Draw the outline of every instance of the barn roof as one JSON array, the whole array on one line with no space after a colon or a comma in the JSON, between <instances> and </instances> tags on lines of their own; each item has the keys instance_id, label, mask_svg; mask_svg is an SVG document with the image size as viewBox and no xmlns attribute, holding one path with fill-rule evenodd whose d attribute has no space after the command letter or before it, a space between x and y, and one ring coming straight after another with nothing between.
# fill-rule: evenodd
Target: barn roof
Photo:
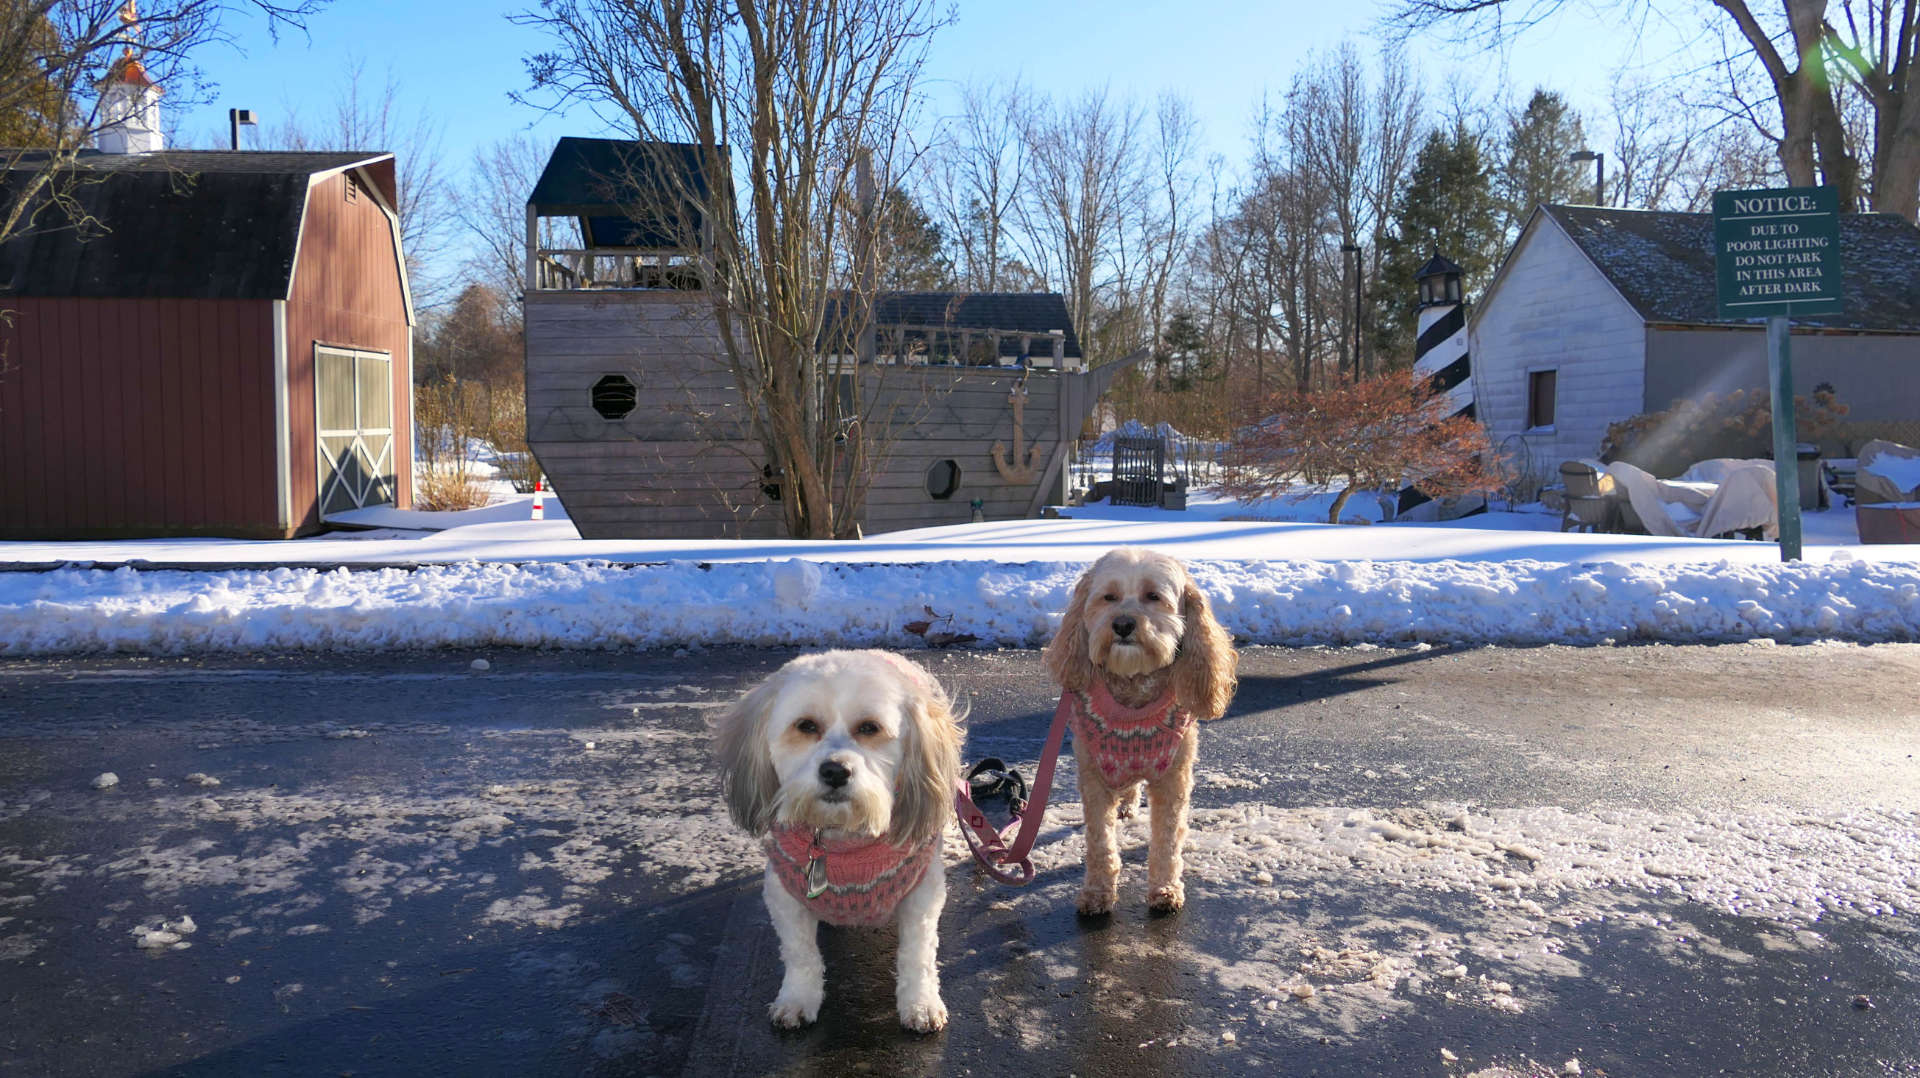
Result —
<instances>
[{"instance_id":1,"label":"barn roof","mask_svg":"<svg viewBox=\"0 0 1920 1078\"><path fill-rule=\"evenodd\" d=\"M898 292L882 292L876 295L874 306L875 323L880 326L936 327L951 330L997 330L1014 334L1029 333L1041 338L1053 330L1064 331L1064 356L1077 359L1083 355L1063 298L1059 293ZM1014 337L1004 337L1000 343L1000 354L1016 358L1020 353L1020 341ZM830 336L838 318L838 309L830 307L825 334ZM1035 341L1035 350L1044 349L1043 356L1051 356L1051 345Z\"/></svg>"},{"instance_id":2,"label":"barn roof","mask_svg":"<svg viewBox=\"0 0 1920 1078\"><path fill-rule=\"evenodd\" d=\"M697 144L566 137L560 138L527 202L540 215L582 218L590 247L685 248L687 235L695 235L701 220L697 207L687 207L688 225L662 221L666 214L653 209L662 198L681 188L693 192L696 201L704 204L711 190Z\"/></svg>"},{"instance_id":3,"label":"barn roof","mask_svg":"<svg viewBox=\"0 0 1920 1078\"><path fill-rule=\"evenodd\" d=\"M1718 317L1712 214L1610 209L1583 206L1543 205L1539 211L1554 220L1647 323L1691 325L1750 325L1753 320ZM1844 214L1839 217L1844 308L1835 314L1793 318L1794 323L1846 330L1920 333L1920 228L1893 214Z\"/></svg>"},{"instance_id":4,"label":"barn roof","mask_svg":"<svg viewBox=\"0 0 1920 1078\"><path fill-rule=\"evenodd\" d=\"M44 207L34 228L0 245L0 294L39 297L241 299L286 299L312 176L367 165L391 165L391 154L368 152L166 151L137 155L83 153L71 170L68 190L90 221L77 229L59 209ZM0 183L11 183L44 157L14 150L14 168ZM376 177L390 200L389 175Z\"/></svg>"}]
</instances>

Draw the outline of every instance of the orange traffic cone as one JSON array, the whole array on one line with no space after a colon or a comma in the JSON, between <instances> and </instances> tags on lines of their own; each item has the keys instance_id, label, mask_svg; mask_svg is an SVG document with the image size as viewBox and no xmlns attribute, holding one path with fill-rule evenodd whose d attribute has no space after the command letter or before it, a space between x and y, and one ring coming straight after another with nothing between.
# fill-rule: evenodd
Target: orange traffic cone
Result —
<instances>
[{"instance_id":1,"label":"orange traffic cone","mask_svg":"<svg viewBox=\"0 0 1920 1078\"><path fill-rule=\"evenodd\" d=\"M536 486L532 506L531 519L538 521L544 519L544 477L538 477L536 481Z\"/></svg>"}]
</instances>

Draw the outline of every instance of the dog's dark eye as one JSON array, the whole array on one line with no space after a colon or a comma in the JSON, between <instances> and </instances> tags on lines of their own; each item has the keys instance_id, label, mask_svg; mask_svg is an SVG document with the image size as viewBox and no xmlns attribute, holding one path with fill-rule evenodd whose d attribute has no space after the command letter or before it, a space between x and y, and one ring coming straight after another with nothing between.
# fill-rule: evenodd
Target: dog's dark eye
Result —
<instances>
[{"instance_id":1,"label":"dog's dark eye","mask_svg":"<svg viewBox=\"0 0 1920 1078\"><path fill-rule=\"evenodd\" d=\"M855 733L859 736L866 737L877 736L883 731L879 723L873 720L864 720L857 725Z\"/></svg>"},{"instance_id":2,"label":"dog's dark eye","mask_svg":"<svg viewBox=\"0 0 1920 1078\"><path fill-rule=\"evenodd\" d=\"M817 721L809 717L798 719L793 728L798 732L805 735L817 735L820 731L820 727Z\"/></svg>"},{"instance_id":3,"label":"dog's dark eye","mask_svg":"<svg viewBox=\"0 0 1920 1078\"><path fill-rule=\"evenodd\" d=\"M1155 602L1160 601L1161 597L1160 593L1153 591L1148 591L1145 596L1145 600L1149 602Z\"/></svg>"},{"instance_id":4,"label":"dog's dark eye","mask_svg":"<svg viewBox=\"0 0 1920 1078\"><path fill-rule=\"evenodd\" d=\"M1118 594L1109 592L1102 597L1105 602L1118 602L1120 598Z\"/></svg>"}]
</instances>

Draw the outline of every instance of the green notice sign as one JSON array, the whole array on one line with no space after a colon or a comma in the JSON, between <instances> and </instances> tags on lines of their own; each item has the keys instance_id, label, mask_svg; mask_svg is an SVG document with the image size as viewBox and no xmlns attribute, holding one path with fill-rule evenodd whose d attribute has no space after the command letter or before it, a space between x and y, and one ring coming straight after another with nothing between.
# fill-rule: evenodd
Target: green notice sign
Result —
<instances>
[{"instance_id":1,"label":"green notice sign","mask_svg":"<svg viewBox=\"0 0 1920 1078\"><path fill-rule=\"evenodd\" d=\"M1743 318L1778 315L1797 317L1836 313L1842 308L1842 290L1837 191L1830 186L1716 192L1713 197L1714 239L1720 318Z\"/></svg>"}]
</instances>

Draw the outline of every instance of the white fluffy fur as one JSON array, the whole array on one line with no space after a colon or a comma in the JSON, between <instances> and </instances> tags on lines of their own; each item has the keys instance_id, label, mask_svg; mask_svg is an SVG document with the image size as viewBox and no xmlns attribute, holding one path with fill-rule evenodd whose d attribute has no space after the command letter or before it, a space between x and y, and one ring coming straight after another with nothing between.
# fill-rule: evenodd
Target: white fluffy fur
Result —
<instances>
[{"instance_id":1,"label":"white fluffy fur","mask_svg":"<svg viewBox=\"0 0 1920 1078\"><path fill-rule=\"evenodd\" d=\"M896 845L920 841L944 829L959 768L961 733L950 699L935 679L918 665L883 650L825 652L792 660L742 697L716 724L717 748L727 803L735 821L758 837L777 824L798 824L818 829L828 838L883 836ZM936 961L938 923L947 885L938 854L920 882L899 904L896 1000L900 1020L907 1029L934 1032L946 1024ZM824 968L816 938L819 920L782 885L770 864L764 882L765 899L779 938L784 971L782 986L769 1011L773 1022L796 1028L816 1020L824 993ZM845 766L851 774L838 794L820 780L820 765L830 760Z\"/></svg>"},{"instance_id":2,"label":"white fluffy fur","mask_svg":"<svg viewBox=\"0 0 1920 1078\"><path fill-rule=\"evenodd\" d=\"M1098 559L1077 582L1060 627L1044 653L1045 666L1064 691L1085 690L1099 677L1116 700L1128 706L1145 706L1172 685L1178 705L1203 722L1223 715L1236 687L1237 656L1228 633L1215 621L1207 600L1178 558L1138 548L1117 548ZM1077 769L1086 822L1086 871L1077 907L1085 915L1107 914L1116 903L1121 863L1117 845L1117 819L1134 814L1144 784L1151 812L1148 869L1148 905L1154 910L1171 913L1184 905L1183 852L1198 740L1198 724L1189 728L1167 771L1153 780L1110 788L1076 742ZM1128 634L1117 633L1114 622L1122 617L1133 622Z\"/></svg>"}]
</instances>

